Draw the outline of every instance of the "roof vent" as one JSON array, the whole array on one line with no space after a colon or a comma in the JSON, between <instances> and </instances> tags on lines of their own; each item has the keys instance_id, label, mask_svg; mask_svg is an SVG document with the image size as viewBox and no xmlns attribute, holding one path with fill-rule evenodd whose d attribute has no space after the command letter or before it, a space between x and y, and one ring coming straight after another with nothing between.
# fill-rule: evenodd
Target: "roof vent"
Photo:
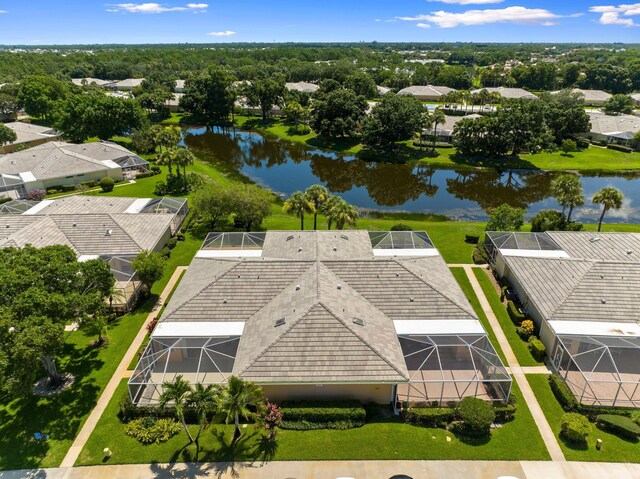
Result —
<instances>
[{"instance_id":1,"label":"roof vent","mask_svg":"<svg viewBox=\"0 0 640 479\"><path fill-rule=\"evenodd\" d=\"M303 248L302 247L298 247L298 252L302 252Z\"/></svg>"},{"instance_id":2,"label":"roof vent","mask_svg":"<svg viewBox=\"0 0 640 479\"><path fill-rule=\"evenodd\" d=\"M299 284L297 284L295 288L296 290L297 291L301 289L301 285Z\"/></svg>"},{"instance_id":3,"label":"roof vent","mask_svg":"<svg viewBox=\"0 0 640 479\"><path fill-rule=\"evenodd\" d=\"M410 302L414 302L414 297L410 297Z\"/></svg>"},{"instance_id":4,"label":"roof vent","mask_svg":"<svg viewBox=\"0 0 640 479\"><path fill-rule=\"evenodd\" d=\"M10 228L10 224L6 224L6 228Z\"/></svg>"},{"instance_id":5,"label":"roof vent","mask_svg":"<svg viewBox=\"0 0 640 479\"><path fill-rule=\"evenodd\" d=\"M601 238L597 236L594 236L589 239L589 241L592 243L596 243L594 242L600 241Z\"/></svg>"},{"instance_id":6,"label":"roof vent","mask_svg":"<svg viewBox=\"0 0 640 479\"><path fill-rule=\"evenodd\" d=\"M349 237L346 235L343 234L339 236L341 237L341 238L345 240L349 240Z\"/></svg>"},{"instance_id":7,"label":"roof vent","mask_svg":"<svg viewBox=\"0 0 640 479\"><path fill-rule=\"evenodd\" d=\"M356 317L353 317L353 323L360 326L364 326L364 320Z\"/></svg>"},{"instance_id":8,"label":"roof vent","mask_svg":"<svg viewBox=\"0 0 640 479\"><path fill-rule=\"evenodd\" d=\"M605 299L601 299L601 304L606 304L607 302L607 300Z\"/></svg>"},{"instance_id":9,"label":"roof vent","mask_svg":"<svg viewBox=\"0 0 640 479\"><path fill-rule=\"evenodd\" d=\"M399 273L396 272L396 277L399 277Z\"/></svg>"},{"instance_id":10,"label":"roof vent","mask_svg":"<svg viewBox=\"0 0 640 479\"><path fill-rule=\"evenodd\" d=\"M337 251L337 247L335 246L332 248L334 252Z\"/></svg>"},{"instance_id":11,"label":"roof vent","mask_svg":"<svg viewBox=\"0 0 640 479\"><path fill-rule=\"evenodd\" d=\"M73 223L72 226L75 227L77 226L77 223Z\"/></svg>"},{"instance_id":12,"label":"roof vent","mask_svg":"<svg viewBox=\"0 0 640 479\"><path fill-rule=\"evenodd\" d=\"M223 300L223 304L227 304L228 301L225 297Z\"/></svg>"},{"instance_id":13,"label":"roof vent","mask_svg":"<svg viewBox=\"0 0 640 479\"><path fill-rule=\"evenodd\" d=\"M338 290L341 290L342 287L341 284L338 284L337 287Z\"/></svg>"},{"instance_id":14,"label":"roof vent","mask_svg":"<svg viewBox=\"0 0 640 479\"><path fill-rule=\"evenodd\" d=\"M283 317L275 321L275 327L278 327L284 325L286 322L286 318Z\"/></svg>"},{"instance_id":15,"label":"roof vent","mask_svg":"<svg viewBox=\"0 0 640 479\"><path fill-rule=\"evenodd\" d=\"M629 255L633 254L633 251L631 250L627 250L627 254Z\"/></svg>"},{"instance_id":16,"label":"roof vent","mask_svg":"<svg viewBox=\"0 0 640 479\"><path fill-rule=\"evenodd\" d=\"M286 239L286 241L289 241L294 239L294 235L289 235Z\"/></svg>"},{"instance_id":17,"label":"roof vent","mask_svg":"<svg viewBox=\"0 0 640 479\"><path fill-rule=\"evenodd\" d=\"M112 229L108 229L106 232L106 236L112 236L113 231Z\"/></svg>"}]
</instances>

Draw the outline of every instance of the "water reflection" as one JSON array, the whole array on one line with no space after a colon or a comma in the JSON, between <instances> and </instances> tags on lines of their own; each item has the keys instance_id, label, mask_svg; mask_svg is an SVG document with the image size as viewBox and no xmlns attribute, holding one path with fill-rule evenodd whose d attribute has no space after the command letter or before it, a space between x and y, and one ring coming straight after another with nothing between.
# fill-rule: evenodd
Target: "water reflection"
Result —
<instances>
[{"instance_id":1,"label":"water reflection","mask_svg":"<svg viewBox=\"0 0 640 479\"><path fill-rule=\"evenodd\" d=\"M352 156L345 156L263 136L257 133L234 130L191 128L185 132L184 143L200 158L235 170L280 194L287 195L316 183L322 183L332 192L341 196L347 201L362 208L437 213L464 219L486 219L486 210L504 203L527 209L530 215L542 209L558 207L555 201L550 195L550 183L558 173L535 172L507 170L503 171L485 170L435 169L423 164L413 165L365 162ZM640 201L640 180L637 176L620 177L583 177L587 199L603 186L614 186L622 190L626 196L623 210L609 214L618 221L636 221L640 219L640 209L636 206ZM584 221L596 221L599 211L588 202L586 206L576 211L575 218Z\"/></svg>"}]
</instances>

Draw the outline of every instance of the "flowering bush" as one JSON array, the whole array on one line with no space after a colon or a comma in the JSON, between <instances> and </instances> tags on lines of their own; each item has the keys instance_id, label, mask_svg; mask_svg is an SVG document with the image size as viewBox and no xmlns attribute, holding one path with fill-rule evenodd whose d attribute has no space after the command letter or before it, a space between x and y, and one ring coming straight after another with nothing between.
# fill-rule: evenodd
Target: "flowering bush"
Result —
<instances>
[{"instance_id":1,"label":"flowering bush","mask_svg":"<svg viewBox=\"0 0 640 479\"><path fill-rule=\"evenodd\" d=\"M154 330L157 325L158 321L158 317L154 317L147 325L146 328L148 332L148 334L152 334Z\"/></svg>"},{"instance_id":2,"label":"flowering bush","mask_svg":"<svg viewBox=\"0 0 640 479\"><path fill-rule=\"evenodd\" d=\"M264 426L265 430L269 432L269 439L274 439L277 432L277 428L281 426L283 418L283 414L279 406L275 403L267 402L266 406L263 413L260 418L260 423Z\"/></svg>"},{"instance_id":3,"label":"flowering bush","mask_svg":"<svg viewBox=\"0 0 640 479\"><path fill-rule=\"evenodd\" d=\"M46 195L46 191L41 189L37 189L29 192L25 195L25 199L28 200L35 201L39 201L43 200Z\"/></svg>"}]
</instances>

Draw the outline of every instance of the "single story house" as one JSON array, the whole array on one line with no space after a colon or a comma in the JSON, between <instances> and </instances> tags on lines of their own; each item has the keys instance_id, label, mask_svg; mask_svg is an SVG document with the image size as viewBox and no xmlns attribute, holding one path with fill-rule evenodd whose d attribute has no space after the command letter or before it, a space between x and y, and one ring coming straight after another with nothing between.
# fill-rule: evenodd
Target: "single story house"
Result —
<instances>
[{"instance_id":1,"label":"single story house","mask_svg":"<svg viewBox=\"0 0 640 479\"><path fill-rule=\"evenodd\" d=\"M175 93L184 93L185 84L185 80L182 80L180 79L175 81L175 88L174 86Z\"/></svg>"},{"instance_id":2,"label":"single story house","mask_svg":"<svg viewBox=\"0 0 640 479\"><path fill-rule=\"evenodd\" d=\"M441 101L441 98L448 93L455 90L445 86L423 85L425 86L414 85L400 90L397 95L411 95L422 101Z\"/></svg>"},{"instance_id":3,"label":"single story house","mask_svg":"<svg viewBox=\"0 0 640 479\"><path fill-rule=\"evenodd\" d=\"M631 96L631 98L635 100L636 105L640 105L640 93L633 93L629 95Z\"/></svg>"},{"instance_id":4,"label":"single story house","mask_svg":"<svg viewBox=\"0 0 640 479\"><path fill-rule=\"evenodd\" d=\"M135 176L138 171L148 171L148 162L120 145L106 141L82 144L73 144L56 141L51 141L22 151L0 156L0 196L8 196L19 199L31 190L54 188L58 186L74 185L93 180L99 180L106 176L119 180Z\"/></svg>"},{"instance_id":5,"label":"single story house","mask_svg":"<svg viewBox=\"0 0 640 479\"><path fill-rule=\"evenodd\" d=\"M456 125L460 120L467 119L474 119L479 118L483 115L475 114L471 114L464 116L455 116L445 115L445 123L438 124L435 133L438 142L451 143L453 142L453 131ZM421 134L423 138L434 135L434 128L424 128Z\"/></svg>"},{"instance_id":6,"label":"single story house","mask_svg":"<svg viewBox=\"0 0 640 479\"><path fill-rule=\"evenodd\" d=\"M52 128L29 123L19 122L11 122L3 124L16 133L17 139L13 142L0 146L0 154L5 154L15 152L18 147L31 147L51 141L57 140L60 134Z\"/></svg>"},{"instance_id":7,"label":"single story house","mask_svg":"<svg viewBox=\"0 0 640 479\"><path fill-rule=\"evenodd\" d=\"M74 78L71 80L73 84L79 86L92 85L96 85L100 87L105 87L111 84L111 81L87 77L89 78Z\"/></svg>"},{"instance_id":8,"label":"single story house","mask_svg":"<svg viewBox=\"0 0 640 479\"><path fill-rule=\"evenodd\" d=\"M640 129L640 117L632 115L623 114L619 115L606 115L605 113L597 111L587 111L591 124L591 130L580 135L594 141L604 141L608 143L617 143L625 145L630 143L630 142Z\"/></svg>"},{"instance_id":9,"label":"single story house","mask_svg":"<svg viewBox=\"0 0 640 479\"><path fill-rule=\"evenodd\" d=\"M490 93L497 93L501 98L506 99L539 99L536 95L521 88L497 87L487 87L487 88L471 90L470 93L474 94L478 93L482 90L486 90Z\"/></svg>"},{"instance_id":10,"label":"single story house","mask_svg":"<svg viewBox=\"0 0 640 479\"><path fill-rule=\"evenodd\" d=\"M550 360L550 364L565 381L578 400L588 405L640 407L640 276L640 233L549 232L543 233L487 232L485 246L497 274L507 281L516 294L522 307L536 324Z\"/></svg>"},{"instance_id":11,"label":"single story house","mask_svg":"<svg viewBox=\"0 0 640 479\"><path fill-rule=\"evenodd\" d=\"M285 88L290 91L297 91L311 94L316 92L319 88L317 84L306 82L285 82Z\"/></svg>"},{"instance_id":12,"label":"single story house","mask_svg":"<svg viewBox=\"0 0 640 479\"><path fill-rule=\"evenodd\" d=\"M253 233L210 233L169 301L128 383L131 400L138 405L156 404L165 381L172 381L180 374L193 383L222 384L232 375L257 382L273 402L288 399L349 399L393 405L455 401L470 395L500 403L509 399L511 379L492 346L479 319L426 232L306 231L270 231Z\"/></svg>"},{"instance_id":13,"label":"single story house","mask_svg":"<svg viewBox=\"0 0 640 479\"><path fill-rule=\"evenodd\" d=\"M392 91L392 89L388 87L378 85L376 86L379 96L383 96Z\"/></svg>"},{"instance_id":14,"label":"single story house","mask_svg":"<svg viewBox=\"0 0 640 479\"><path fill-rule=\"evenodd\" d=\"M179 104L180 100L184 95L184 93L173 93L173 98L167 101L166 103L168 108L170 112L176 112L181 111L180 105Z\"/></svg>"},{"instance_id":15,"label":"single story house","mask_svg":"<svg viewBox=\"0 0 640 479\"><path fill-rule=\"evenodd\" d=\"M105 86L118 91L130 91L137 87L141 85L145 78L131 78L122 80L111 82Z\"/></svg>"},{"instance_id":16,"label":"single story house","mask_svg":"<svg viewBox=\"0 0 640 479\"><path fill-rule=\"evenodd\" d=\"M125 309L133 302L139 291L140 283L134 272L131 264L136 255L144 250L161 251L171 236L176 234L188 212L187 200L172 198L130 198L75 195L58 199L41 201L13 200L0 205L0 247L23 247L28 244L37 247L60 244L69 246L77 255L80 260L103 258L110 264L116 280L116 288L124 294L114 298L114 307Z\"/></svg>"},{"instance_id":17,"label":"single story house","mask_svg":"<svg viewBox=\"0 0 640 479\"><path fill-rule=\"evenodd\" d=\"M582 96L584 100L585 105L592 106L602 106L613 96L605 91L599 90L585 90L576 88L571 90L572 93L576 93ZM560 92L552 92L553 95Z\"/></svg>"}]
</instances>

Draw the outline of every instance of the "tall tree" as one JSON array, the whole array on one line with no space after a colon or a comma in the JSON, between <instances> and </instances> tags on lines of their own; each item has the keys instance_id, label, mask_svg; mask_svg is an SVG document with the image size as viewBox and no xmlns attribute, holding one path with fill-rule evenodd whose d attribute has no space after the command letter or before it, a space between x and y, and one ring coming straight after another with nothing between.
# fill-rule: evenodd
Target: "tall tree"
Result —
<instances>
[{"instance_id":1,"label":"tall tree","mask_svg":"<svg viewBox=\"0 0 640 479\"><path fill-rule=\"evenodd\" d=\"M562 213L565 213L566 208L570 208L567 217L567 223L571 220L573 209L577 206L582 206L585 200L583 192L583 186L579 177L572 174L564 174L554 179L551 183L551 192L558 202L559 205L563 207Z\"/></svg>"},{"instance_id":2,"label":"tall tree","mask_svg":"<svg viewBox=\"0 0 640 479\"><path fill-rule=\"evenodd\" d=\"M422 103L412 95L386 95L381 100L372 110L370 114L363 120L363 141L367 146L391 151L397 147L397 142L412 139L425 125L424 109Z\"/></svg>"},{"instance_id":3,"label":"tall tree","mask_svg":"<svg viewBox=\"0 0 640 479\"><path fill-rule=\"evenodd\" d=\"M316 230L317 228L317 217L318 213L322 210L324 204L327 200L329 196L328 192L324 186L317 184L311 186L305 191L304 196L312 203L313 207L314 224L313 229Z\"/></svg>"},{"instance_id":4,"label":"tall tree","mask_svg":"<svg viewBox=\"0 0 640 479\"><path fill-rule=\"evenodd\" d=\"M186 179L186 167L194 164L195 158L192 152L184 147L176 147L173 152L173 162L176 166L179 172L179 168L182 167L183 171L184 178Z\"/></svg>"},{"instance_id":5,"label":"tall tree","mask_svg":"<svg viewBox=\"0 0 640 479\"><path fill-rule=\"evenodd\" d=\"M314 213L315 209L311 200L302 192L298 191L293 193L285 202L283 206L283 210L285 213L292 214L300 218L301 230L304 230L304 217L306 213L310 214Z\"/></svg>"},{"instance_id":6,"label":"tall tree","mask_svg":"<svg viewBox=\"0 0 640 479\"><path fill-rule=\"evenodd\" d=\"M178 419L181 423L189 439L190 443L195 442L187 425L184 412L188 402L194 390L188 380L184 380L183 375L177 375L173 382L165 381L162 386L162 392L159 398L159 408L164 409L170 406L172 407Z\"/></svg>"},{"instance_id":7,"label":"tall tree","mask_svg":"<svg viewBox=\"0 0 640 479\"><path fill-rule=\"evenodd\" d=\"M233 421L234 425L234 432L233 443L241 436L240 422L241 418L249 419L255 416L251 408L260 408L264 403L264 394L261 388L250 381L245 381L235 376L231 376L228 380L226 387L222 390L218 400L218 408L221 413L225 415L227 424Z\"/></svg>"},{"instance_id":8,"label":"tall tree","mask_svg":"<svg viewBox=\"0 0 640 479\"><path fill-rule=\"evenodd\" d=\"M598 232L600 232L603 220L606 212L612 209L616 210L622 207L624 194L616 188L612 187L604 187L592 197L593 204L602 204L602 210L598 224Z\"/></svg>"},{"instance_id":9,"label":"tall tree","mask_svg":"<svg viewBox=\"0 0 640 479\"><path fill-rule=\"evenodd\" d=\"M277 105L282 106L285 95L285 81L284 76L277 74L266 77L260 77L255 79L246 87L245 91L248 101L251 106L256 106L261 109L263 121L270 117L272 108Z\"/></svg>"},{"instance_id":10,"label":"tall tree","mask_svg":"<svg viewBox=\"0 0 640 479\"><path fill-rule=\"evenodd\" d=\"M350 90L341 89L330 92L315 102L312 111L312 118L311 127L320 135L326 137L342 137L354 135L365 115L368 105L364 97L359 96Z\"/></svg>"},{"instance_id":11,"label":"tall tree","mask_svg":"<svg viewBox=\"0 0 640 479\"><path fill-rule=\"evenodd\" d=\"M329 215L335 223L338 230L344 229L345 225L355 226L357 219L359 215L357 210L354 206L349 204L339 197L339 201L336 201L329 212Z\"/></svg>"},{"instance_id":12,"label":"tall tree","mask_svg":"<svg viewBox=\"0 0 640 479\"><path fill-rule=\"evenodd\" d=\"M224 69L212 67L208 72L186 79L184 95L180 100L180 104L183 109L208 125L223 125L228 123L230 115L232 115L237 94L233 86L234 77Z\"/></svg>"},{"instance_id":13,"label":"tall tree","mask_svg":"<svg viewBox=\"0 0 640 479\"><path fill-rule=\"evenodd\" d=\"M20 84L17 97L19 103L29 115L48 119L53 111L57 102L65 99L68 94L68 85L51 76L45 75L30 75L23 78Z\"/></svg>"},{"instance_id":14,"label":"tall tree","mask_svg":"<svg viewBox=\"0 0 640 479\"><path fill-rule=\"evenodd\" d=\"M433 150L435 151L437 140L437 129L438 125L446 123L446 117L443 111L439 109L435 109L429 114L431 123L433 124Z\"/></svg>"},{"instance_id":15,"label":"tall tree","mask_svg":"<svg viewBox=\"0 0 640 479\"><path fill-rule=\"evenodd\" d=\"M17 140L17 135L13 130L6 126L0 123L0 146L13 142Z\"/></svg>"},{"instance_id":16,"label":"tall tree","mask_svg":"<svg viewBox=\"0 0 640 479\"><path fill-rule=\"evenodd\" d=\"M353 91L358 95L369 99L378 97L378 91L375 82L369 74L363 71L357 71L347 76L345 80L345 86Z\"/></svg>"},{"instance_id":17,"label":"tall tree","mask_svg":"<svg viewBox=\"0 0 640 479\"><path fill-rule=\"evenodd\" d=\"M150 291L154 283L161 279L164 273L165 265L165 261L159 253L146 250L140 252L132 262L132 266L139 280L144 284L148 291Z\"/></svg>"},{"instance_id":18,"label":"tall tree","mask_svg":"<svg viewBox=\"0 0 640 479\"><path fill-rule=\"evenodd\" d=\"M188 396L188 403L195 411L198 418L198 422L199 426L197 434L195 438L197 444L204 428L207 424L207 414L215 410L220 392L216 386L210 384L206 386L199 382L195 384L193 389Z\"/></svg>"},{"instance_id":19,"label":"tall tree","mask_svg":"<svg viewBox=\"0 0 640 479\"><path fill-rule=\"evenodd\" d=\"M507 204L503 204L490 210L490 216L485 228L486 231L519 231L524 223L524 218L525 210L521 208L514 208Z\"/></svg>"},{"instance_id":20,"label":"tall tree","mask_svg":"<svg viewBox=\"0 0 640 479\"><path fill-rule=\"evenodd\" d=\"M623 113L624 114L632 114L635 107L635 100L627 95L622 94L613 95L605 104L604 109L605 113L610 115Z\"/></svg>"}]
</instances>

